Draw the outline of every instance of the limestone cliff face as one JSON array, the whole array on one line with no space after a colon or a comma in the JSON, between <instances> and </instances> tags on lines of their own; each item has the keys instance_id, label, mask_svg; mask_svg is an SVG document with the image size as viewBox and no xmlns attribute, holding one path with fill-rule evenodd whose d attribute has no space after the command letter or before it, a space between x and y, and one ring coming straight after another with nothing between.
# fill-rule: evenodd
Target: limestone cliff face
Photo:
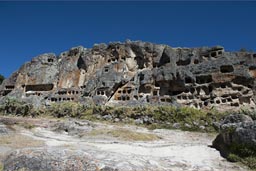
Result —
<instances>
[{"instance_id":1,"label":"limestone cliff face","mask_svg":"<svg viewBox=\"0 0 256 171\"><path fill-rule=\"evenodd\" d=\"M243 52L225 52L223 47L218 46L211 48L204 47L200 48L173 48L169 46L137 41L134 42L128 41L124 43L99 44L90 49L79 46L62 53L58 56L51 54L45 54L37 56L23 66L9 78L4 81L0 88L1 99L11 96L30 102L36 105L48 105L52 103L67 101L76 101L82 103L94 103L100 105L126 105L149 104L170 104L190 106L197 108L204 108L219 107L225 110L234 109L241 107L255 108L255 100L256 54Z\"/></svg>"}]
</instances>

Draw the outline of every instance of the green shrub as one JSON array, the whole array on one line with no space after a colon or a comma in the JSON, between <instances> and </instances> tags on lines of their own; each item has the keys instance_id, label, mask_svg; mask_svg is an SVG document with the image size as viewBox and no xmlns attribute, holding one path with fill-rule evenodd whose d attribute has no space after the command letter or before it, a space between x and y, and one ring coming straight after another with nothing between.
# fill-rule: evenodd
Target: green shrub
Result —
<instances>
[{"instance_id":1,"label":"green shrub","mask_svg":"<svg viewBox=\"0 0 256 171\"><path fill-rule=\"evenodd\" d=\"M236 162L240 162L247 166L251 169L256 169L256 148L255 146L251 146L243 144L231 144L229 148L230 153L227 158L229 161Z\"/></svg>"},{"instance_id":2,"label":"green shrub","mask_svg":"<svg viewBox=\"0 0 256 171\"><path fill-rule=\"evenodd\" d=\"M247 157L241 160L241 162L247 166L251 169L256 169L256 157L254 156L249 156L251 157Z\"/></svg>"},{"instance_id":3,"label":"green shrub","mask_svg":"<svg viewBox=\"0 0 256 171\"><path fill-rule=\"evenodd\" d=\"M242 108L240 109L240 113L250 116L253 120L256 120L256 110L254 109L255 110L250 110Z\"/></svg>"},{"instance_id":4,"label":"green shrub","mask_svg":"<svg viewBox=\"0 0 256 171\"><path fill-rule=\"evenodd\" d=\"M83 110L84 110L83 106L78 103L70 102L64 102L60 103L55 103L50 106L47 110L47 114L48 113L53 116L56 117L60 118L61 117L75 117L80 118L82 115Z\"/></svg>"},{"instance_id":5,"label":"green shrub","mask_svg":"<svg viewBox=\"0 0 256 171\"><path fill-rule=\"evenodd\" d=\"M24 102L18 100L14 98L7 98L3 104L1 105L0 109L2 113L7 114L11 114L25 116L29 115L31 110L34 107L30 104L27 104Z\"/></svg>"},{"instance_id":6,"label":"green shrub","mask_svg":"<svg viewBox=\"0 0 256 171\"><path fill-rule=\"evenodd\" d=\"M227 160L231 162L240 162L241 160L241 159L238 155L231 153L227 156Z\"/></svg>"}]
</instances>

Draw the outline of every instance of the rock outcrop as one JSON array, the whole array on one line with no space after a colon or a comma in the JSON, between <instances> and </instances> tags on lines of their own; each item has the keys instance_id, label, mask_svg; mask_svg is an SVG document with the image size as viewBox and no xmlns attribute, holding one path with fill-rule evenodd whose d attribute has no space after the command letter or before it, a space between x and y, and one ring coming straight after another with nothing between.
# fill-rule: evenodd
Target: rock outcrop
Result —
<instances>
[{"instance_id":1,"label":"rock outcrop","mask_svg":"<svg viewBox=\"0 0 256 171\"><path fill-rule=\"evenodd\" d=\"M83 133L88 132L92 130L93 124L88 121L84 121L68 120L70 121L65 121L56 123L53 127L53 130L59 132L64 132L68 134L69 135L79 135L79 133Z\"/></svg>"},{"instance_id":2,"label":"rock outcrop","mask_svg":"<svg viewBox=\"0 0 256 171\"><path fill-rule=\"evenodd\" d=\"M213 147L220 151L221 155L227 158L229 154L232 153L240 155L240 151L241 151L245 149L250 153L247 153L251 155L256 153L256 121L253 121L249 116L241 114L233 114L228 116L221 122L220 127L220 132L219 134L213 142ZM242 156L245 157L249 157L247 156ZM249 151L247 150L251 150L251 152Z\"/></svg>"},{"instance_id":3,"label":"rock outcrop","mask_svg":"<svg viewBox=\"0 0 256 171\"><path fill-rule=\"evenodd\" d=\"M58 57L54 54L44 54L33 58L31 62L27 62L17 71L4 81L0 88L0 92L2 101L7 97L15 97L31 103L37 106L66 101L73 101L87 104L108 105L117 105L168 104L183 105L198 108L206 108L219 107L224 110L237 109L242 106L249 109L254 108L255 102L256 54L244 52L225 52L223 47L219 46L211 48L204 47L200 48L173 48L169 46L137 41L133 42L127 41L123 43L98 44L89 49L79 46L62 53Z\"/></svg>"},{"instance_id":4,"label":"rock outcrop","mask_svg":"<svg viewBox=\"0 0 256 171\"><path fill-rule=\"evenodd\" d=\"M34 148L29 149L23 149L14 151L9 154L4 161L4 171L17 171L21 170L30 171L36 171L34 170L41 171L49 170L62 171L74 170L81 171L117 171L117 170L107 166L97 166L100 164L93 160L87 153L80 151L76 151L68 150L61 148L46 148L48 149L40 148Z\"/></svg>"}]
</instances>

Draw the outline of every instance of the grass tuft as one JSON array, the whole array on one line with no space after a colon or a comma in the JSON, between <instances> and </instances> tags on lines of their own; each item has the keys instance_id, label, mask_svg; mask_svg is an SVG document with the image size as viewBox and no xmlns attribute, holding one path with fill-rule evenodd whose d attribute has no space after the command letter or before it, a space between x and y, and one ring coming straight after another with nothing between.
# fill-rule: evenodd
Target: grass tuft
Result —
<instances>
[{"instance_id":1,"label":"grass tuft","mask_svg":"<svg viewBox=\"0 0 256 171\"><path fill-rule=\"evenodd\" d=\"M116 138L120 140L129 141L151 141L158 140L161 138L153 134L137 132L132 131L125 129L114 130L106 129L100 129L98 130L93 130L87 135L92 136L100 136L102 135L107 136L111 136Z\"/></svg>"},{"instance_id":2,"label":"grass tuft","mask_svg":"<svg viewBox=\"0 0 256 171\"><path fill-rule=\"evenodd\" d=\"M0 146L5 146L13 148L17 148L30 147L37 147L45 145L43 141L36 140L32 138L28 137L24 135L13 134L11 135L5 135L1 136L0 141Z\"/></svg>"}]
</instances>

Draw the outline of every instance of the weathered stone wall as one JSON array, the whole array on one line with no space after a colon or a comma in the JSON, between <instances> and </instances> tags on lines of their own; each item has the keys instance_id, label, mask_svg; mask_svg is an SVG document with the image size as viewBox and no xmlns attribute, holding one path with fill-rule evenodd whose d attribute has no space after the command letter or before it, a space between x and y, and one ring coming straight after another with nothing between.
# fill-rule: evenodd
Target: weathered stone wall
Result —
<instances>
[{"instance_id":1,"label":"weathered stone wall","mask_svg":"<svg viewBox=\"0 0 256 171\"><path fill-rule=\"evenodd\" d=\"M211 48L204 47L200 48L173 48L169 46L137 41L134 42L128 41L124 43L99 44L90 49L79 46L62 53L58 56L51 54L46 54L40 55L32 59L32 61L25 64L9 78L4 81L0 88L1 99L12 96L29 101L32 97L37 99L36 101L43 105L65 101L75 101L84 102L90 100L99 105L111 105L172 104L177 104L199 108L208 108L217 107L224 110L237 109L242 106L252 110L255 106L256 54L243 52L225 52L223 47L219 46Z\"/></svg>"}]
</instances>

